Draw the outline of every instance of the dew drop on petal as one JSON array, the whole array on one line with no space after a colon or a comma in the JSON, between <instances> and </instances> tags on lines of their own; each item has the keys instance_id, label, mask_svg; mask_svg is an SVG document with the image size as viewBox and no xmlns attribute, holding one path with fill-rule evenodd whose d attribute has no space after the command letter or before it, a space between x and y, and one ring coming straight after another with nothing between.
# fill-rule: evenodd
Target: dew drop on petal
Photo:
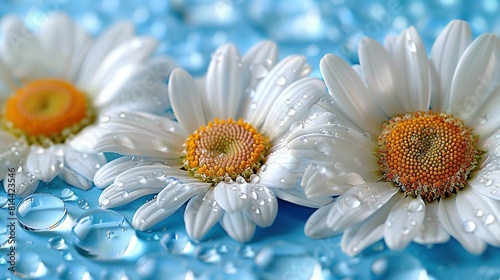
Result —
<instances>
[{"instance_id":1,"label":"dew drop on petal","mask_svg":"<svg viewBox=\"0 0 500 280\"><path fill-rule=\"evenodd\" d=\"M136 265L136 271L140 278L141 279L164 279L165 276L168 275L168 279L179 280L192 279L192 272L188 268L187 264L185 260L176 256L160 254L154 254L152 255L147 255L139 259Z\"/></svg>"},{"instance_id":2,"label":"dew drop on petal","mask_svg":"<svg viewBox=\"0 0 500 280\"><path fill-rule=\"evenodd\" d=\"M253 110L255 110L257 108L258 104L255 102L253 102L250 104L250 108Z\"/></svg>"},{"instance_id":3,"label":"dew drop on petal","mask_svg":"<svg viewBox=\"0 0 500 280\"><path fill-rule=\"evenodd\" d=\"M479 218L480 218L484 215L484 211L481 209L476 209L475 212L475 216Z\"/></svg>"},{"instance_id":4,"label":"dew drop on petal","mask_svg":"<svg viewBox=\"0 0 500 280\"><path fill-rule=\"evenodd\" d=\"M17 254L16 258L15 275L25 279L30 279L42 277L46 275L48 271L46 266L42 261L39 255L33 252L29 251L22 251Z\"/></svg>"},{"instance_id":5,"label":"dew drop on petal","mask_svg":"<svg viewBox=\"0 0 500 280\"><path fill-rule=\"evenodd\" d=\"M48 241L48 246L53 249L56 250L63 250L67 248L67 246L63 237L59 236L52 236Z\"/></svg>"},{"instance_id":6,"label":"dew drop on petal","mask_svg":"<svg viewBox=\"0 0 500 280\"><path fill-rule=\"evenodd\" d=\"M161 240L161 244L166 251L173 255L185 255L193 253L194 247L190 241L187 235L181 232L174 232L170 233L166 233Z\"/></svg>"},{"instance_id":7,"label":"dew drop on petal","mask_svg":"<svg viewBox=\"0 0 500 280\"><path fill-rule=\"evenodd\" d=\"M350 195L345 196L343 200L344 203L347 207L352 208L356 208L360 206L361 205L361 201L357 195L353 194L348 194Z\"/></svg>"},{"instance_id":8,"label":"dew drop on petal","mask_svg":"<svg viewBox=\"0 0 500 280\"><path fill-rule=\"evenodd\" d=\"M486 226L490 225L495 222L495 216L491 214L488 214L488 215L484 217L484 223Z\"/></svg>"},{"instance_id":9,"label":"dew drop on petal","mask_svg":"<svg viewBox=\"0 0 500 280\"><path fill-rule=\"evenodd\" d=\"M152 176L157 179L161 179L165 177L166 175L164 171L160 170L155 170L154 172L153 170Z\"/></svg>"},{"instance_id":10,"label":"dew drop on petal","mask_svg":"<svg viewBox=\"0 0 500 280\"><path fill-rule=\"evenodd\" d=\"M45 193L37 193L29 196L20 201L16 210L16 215L20 226L25 229L31 231L44 231L53 229L63 221L66 216L67 211L63 201L51 194Z\"/></svg>"},{"instance_id":11,"label":"dew drop on petal","mask_svg":"<svg viewBox=\"0 0 500 280\"><path fill-rule=\"evenodd\" d=\"M464 221L462 226L463 226L464 231L468 233L472 233L476 230L477 226L475 222L471 220L467 220L465 221Z\"/></svg>"},{"instance_id":12,"label":"dew drop on petal","mask_svg":"<svg viewBox=\"0 0 500 280\"><path fill-rule=\"evenodd\" d=\"M100 118L100 122L102 123L106 123L110 121L110 117L108 115L104 115Z\"/></svg>"},{"instance_id":13,"label":"dew drop on petal","mask_svg":"<svg viewBox=\"0 0 500 280\"><path fill-rule=\"evenodd\" d=\"M79 217L74 223L71 233L72 242L78 252L84 256L92 259L101 260L119 260L133 255L139 248L138 239L135 231L126 219L116 212L109 210L102 210L93 210ZM112 231L112 238L110 238L111 234Z\"/></svg>"},{"instance_id":14,"label":"dew drop on petal","mask_svg":"<svg viewBox=\"0 0 500 280\"><path fill-rule=\"evenodd\" d=\"M278 86L283 86L285 85L287 81L285 76L281 75L279 75L275 77L275 81Z\"/></svg>"},{"instance_id":15,"label":"dew drop on petal","mask_svg":"<svg viewBox=\"0 0 500 280\"><path fill-rule=\"evenodd\" d=\"M314 147L315 151L316 151L323 154L328 155L330 154L330 150L328 144L324 141L321 140L314 143Z\"/></svg>"},{"instance_id":16,"label":"dew drop on petal","mask_svg":"<svg viewBox=\"0 0 500 280\"><path fill-rule=\"evenodd\" d=\"M424 206L423 202L419 201L412 201L408 206L408 212L412 213L416 213L421 212L424 210Z\"/></svg>"},{"instance_id":17,"label":"dew drop on petal","mask_svg":"<svg viewBox=\"0 0 500 280\"><path fill-rule=\"evenodd\" d=\"M381 257L377 259L372 263L371 268L372 279L386 279L390 280L403 279L427 279L427 272L422 265L420 261L416 258L407 254L393 253Z\"/></svg>"}]
</instances>

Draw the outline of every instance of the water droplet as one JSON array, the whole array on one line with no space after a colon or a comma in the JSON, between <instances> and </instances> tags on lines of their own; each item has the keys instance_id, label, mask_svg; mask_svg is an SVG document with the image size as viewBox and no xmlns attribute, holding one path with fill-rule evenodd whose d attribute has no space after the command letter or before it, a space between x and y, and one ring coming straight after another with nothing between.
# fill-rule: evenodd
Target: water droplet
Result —
<instances>
[{"instance_id":1,"label":"water droplet","mask_svg":"<svg viewBox=\"0 0 500 280\"><path fill-rule=\"evenodd\" d=\"M301 142L306 143L308 142L308 140L306 136L301 136L299 139Z\"/></svg>"},{"instance_id":2,"label":"water droplet","mask_svg":"<svg viewBox=\"0 0 500 280\"><path fill-rule=\"evenodd\" d=\"M221 261L221 257L218 252L216 248L209 245L199 245L201 246L197 246L195 256L201 261L205 263L216 263L220 261Z\"/></svg>"},{"instance_id":3,"label":"water droplet","mask_svg":"<svg viewBox=\"0 0 500 280\"><path fill-rule=\"evenodd\" d=\"M174 233L169 233L164 236L161 241L162 245L166 251L173 255L183 255L190 254L195 250L187 235L181 232L172 232Z\"/></svg>"},{"instance_id":4,"label":"water droplet","mask_svg":"<svg viewBox=\"0 0 500 280\"><path fill-rule=\"evenodd\" d=\"M0 208L2 208L6 206L8 202L8 198L4 196L0 196Z\"/></svg>"},{"instance_id":5,"label":"water droplet","mask_svg":"<svg viewBox=\"0 0 500 280\"><path fill-rule=\"evenodd\" d=\"M100 122L102 123L106 123L110 121L110 117L108 115L104 115L100 118Z\"/></svg>"},{"instance_id":6,"label":"water droplet","mask_svg":"<svg viewBox=\"0 0 500 280\"><path fill-rule=\"evenodd\" d=\"M128 257L139 249L137 237L135 231L125 218L116 212L109 210L93 210L78 218L75 222L71 232L72 241L77 251L81 254L92 259L103 260L116 260ZM113 238L108 238L108 232L113 232ZM128 230L123 231L124 228Z\"/></svg>"},{"instance_id":7,"label":"water droplet","mask_svg":"<svg viewBox=\"0 0 500 280\"><path fill-rule=\"evenodd\" d=\"M484 215L484 211L480 209L476 209L475 212L475 216L480 218L481 217Z\"/></svg>"},{"instance_id":8,"label":"water droplet","mask_svg":"<svg viewBox=\"0 0 500 280\"><path fill-rule=\"evenodd\" d=\"M288 116L292 116L295 115L296 111L294 108L291 107L287 109L286 113Z\"/></svg>"},{"instance_id":9,"label":"water droplet","mask_svg":"<svg viewBox=\"0 0 500 280\"><path fill-rule=\"evenodd\" d=\"M249 66L249 70L250 70L252 76L256 79L261 79L265 77L268 73L268 70L266 66L260 63L254 63Z\"/></svg>"},{"instance_id":10,"label":"water droplet","mask_svg":"<svg viewBox=\"0 0 500 280\"><path fill-rule=\"evenodd\" d=\"M122 112L122 113L119 114L120 119L121 118L125 118L126 116L126 114Z\"/></svg>"},{"instance_id":11,"label":"water droplet","mask_svg":"<svg viewBox=\"0 0 500 280\"><path fill-rule=\"evenodd\" d=\"M142 184L146 184L147 182L146 178L144 176L140 175L138 176L136 176L137 183L138 182Z\"/></svg>"},{"instance_id":12,"label":"water droplet","mask_svg":"<svg viewBox=\"0 0 500 280\"><path fill-rule=\"evenodd\" d=\"M242 258L253 258L256 254L252 246L248 245L243 245L245 246L238 247L238 255Z\"/></svg>"},{"instance_id":13,"label":"water droplet","mask_svg":"<svg viewBox=\"0 0 500 280\"><path fill-rule=\"evenodd\" d=\"M162 152L167 152L169 151L169 147L168 146L163 140L158 138L153 138L155 139L151 140L151 147L156 150Z\"/></svg>"},{"instance_id":14,"label":"water droplet","mask_svg":"<svg viewBox=\"0 0 500 280\"><path fill-rule=\"evenodd\" d=\"M66 216L66 208L63 201L62 201L57 197L51 194L45 193L37 193L29 196L20 201L16 210L16 215L18 219L18 222L22 228L31 231L39 231L50 230L54 228L62 222Z\"/></svg>"},{"instance_id":15,"label":"water droplet","mask_svg":"<svg viewBox=\"0 0 500 280\"><path fill-rule=\"evenodd\" d=\"M412 201L408 206L407 208L409 213L416 213L420 212L424 210L424 206L423 202L419 201Z\"/></svg>"},{"instance_id":16,"label":"water droplet","mask_svg":"<svg viewBox=\"0 0 500 280\"><path fill-rule=\"evenodd\" d=\"M285 76L281 75L279 75L275 77L275 81L278 86L283 86L285 85L287 81Z\"/></svg>"},{"instance_id":17,"label":"water droplet","mask_svg":"<svg viewBox=\"0 0 500 280\"><path fill-rule=\"evenodd\" d=\"M465 232L470 233L474 232L476 230L477 226L475 222L471 220L467 220L463 222L463 228Z\"/></svg>"},{"instance_id":18,"label":"water droplet","mask_svg":"<svg viewBox=\"0 0 500 280\"><path fill-rule=\"evenodd\" d=\"M158 254L148 255L143 257L137 262L136 267L137 274L139 275L140 279L164 279L164 277L168 275L168 279L176 280L193 279L192 272L188 268L186 260L170 255Z\"/></svg>"},{"instance_id":19,"label":"water droplet","mask_svg":"<svg viewBox=\"0 0 500 280\"><path fill-rule=\"evenodd\" d=\"M74 259L70 252L63 252L62 255L61 255L64 260L69 261L73 261Z\"/></svg>"},{"instance_id":20,"label":"water droplet","mask_svg":"<svg viewBox=\"0 0 500 280\"><path fill-rule=\"evenodd\" d=\"M329 155L330 153L330 149L328 145L325 141L320 140L320 141L315 142L314 147L314 148L317 152L322 153L326 155Z\"/></svg>"},{"instance_id":21,"label":"water droplet","mask_svg":"<svg viewBox=\"0 0 500 280\"><path fill-rule=\"evenodd\" d=\"M286 181L286 179L282 177L281 179L280 177L280 183L285 183Z\"/></svg>"},{"instance_id":22,"label":"water droplet","mask_svg":"<svg viewBox=\"0 0 500 280\"><path fill-rule=\"evenodd\" d=\"M276 242L264 248L255 256L254 261L256 267L256 271L259 275L261 279L280 279L293 276L294 279L321 279L321 264L309 254L306 248L291 243L283 242Z\"/></svg>"},{"instance_id":23,"label":"water droplet","mask_svg":"<svg viewBox=\"0 0 500 280\"><path fill-rule=\"evenodd\" d=\"M80 199L78 202L78 207L81 209L85 209L83 210L89 209L89 203L84 199Z\"/></svg>"},{"instance_id":24,"label":"water droplet","mask_svg":"<svg viewBox=\"0 0 500 280\"><path fill-rule=\"evenodd\" d=\"M90 273L87 268L83 265L79 264L63 264L57 268L57 273L59 277L58 279L63 280L91 280L92 278Z\"/></svg>"},{"instance_id":25,"label":"water droplet","mask_svg":"<svg viewBox=\"0 0 500 280\"><path fill-rule=\"evenodd\" d=\"M488 215L484 217L484 224L487 226L495 222L495 216L491 214L488 214Z\"/></svg>"},{"instance_id":26,"label":"water droplet","mask_svg":"<svg viewBox=\"0 0 500 280\"><path fill-rule=\"evenodd\" d=\"M67 244L66 246L65 241L61 236L52 236L48 241L48 243L49 247L55 250L63 250L67 248Z\"/></svg>"},{"instance_id":27,"label":"water droplet","mask_svg":"<svg viewBox=\"0 0 500 280\"><path fill-rule=\"evenodd\" d=\"M118 145L132 149L136 148L135 147L135 144L132 139L128 136L121 134L119 134L113 137L113 141Z\"/></svg>"},{"instance_id":28,"label":"water droplet","mask_svg":"<svg viewBox=\"0 0 500 280\"><path fill-rule=\"evenodd\" d=\"M153 172L152 175L153 177L157 179L161 179L165 177L166 175L164 171L160 170L157 170Z\"/></svg>"},{"instance_id":29,"label":"water droplet","mask_svg":"<svg viewBox=\"0 0 500 280\"><path fill-rule=\"evenodd\" d=\"M16 270L14 274L22 278L29 279L42 277L46 275L48 271L45 265L40 258L38 254L30 251L21 251L16 255L17 260L15 268Z\"/></svg>"},{"instance_id":30,"label":"water droplet","mask_svg":"<svg viewBox=\"0 0 500 280\"><path fill-rule=\"evenodd\" d=\"M376 259L371 265L372 279L387 279L391 280L402 279L427 279L427 271L423 267L419 260L416 258L407 254L392 253Z\"/></svg>"},{"instance_id":31,"label":"water droplet","mask_svg":"<svg viewBox=\"0 0 500 280\"><path fill-rule=\"evenodd\" d=\"M364 137L368 139L371 139L371 134L368 132L364 132L362 133L363 137Z\"/></svg>"},{"instance_id":32,"label":"water droplet","mask_svg":"<svg viewBox=\"0 0 500 280\"><path fill-rule=\"evenodd\" d=\"M250 108L253 110L255 110L257 108L258 104L255 102L253 102L250 104Z\"/></svg>"},{"instance_id":33,"label":"water droplet","mask_svg":"<svg viewBox=\"0 0 500 280\"><path fill-rule=\"evenodd\" d=\"M352 208L356 208L360 206L361 205L361 201L358 197L358 196L354 194L350 194L346 196L345 196L343 200L344 203L347 207Z\"/></svg>"},{"instance_id":34,"label":"water droplet","mask_svg":"<svg viewBox=\"0 0 500 280\"><path fill-rule=\"evenodd\" d=\"M75 197L74 193L71 189L67 188L64 188L61 192L60 196L63 201L69 201L74 199Z\"/></svg>"},{"instance_id":35,"label":"water droplet","mask_svg":"<svg viewBox=\"0 0 500 280\"><path fill-rule=\"evenodd\" d=\"M488 178L488 179L485 180L484 185L486 186L490 186L495 182L493 180Z\"/></svg>"}]
</instances>

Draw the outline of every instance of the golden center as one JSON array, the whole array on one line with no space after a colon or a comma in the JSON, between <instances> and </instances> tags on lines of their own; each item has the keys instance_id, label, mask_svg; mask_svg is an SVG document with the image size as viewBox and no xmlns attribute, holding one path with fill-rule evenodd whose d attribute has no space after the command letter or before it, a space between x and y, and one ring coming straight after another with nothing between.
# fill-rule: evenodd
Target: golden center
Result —
<instances>
[{"instance_id":1,"label":"golden center","mask_svg":"<svg viewBox=\"0 0 500 280\"><path fill-rule=\"evenodd\" d=\"M217 183L228 178L235 179L239 176L249 180L250 175L255 174L262 164L269 146L269 139L257 131L252 125L247 123L242 120L234 121L232 119L224 120L215 119L213 122L209 122L207 126L202 126L189 136L186 142L184 168L190 172L192 176L206 182Z\"/></svg>"},{"instance_id":2,"label":"golden center","mask_svg":"<svg viewBox=\"0 0 500 280\"><path fill-rule=\"evenodd\" d=\"M94 112L87 99L86 95L77 89L67 81L55 79L44 79L30 82L17 90L11 97L6 100L3 115L1 118L1 124L4 129L19 137L25 137L30 144L36 143L41 144L47 140L57 143L62 143L72 134L77 132L90 123L91 123L94 117Z\"/></svg>"},{"instance_id":3,"label":"golden center","mask_svg":"<svg viewBox=\"0 0 500 280\"><path fill-rule=\"evenodd\" d=\"M419 196L430 202L434 200L447 197L452 193L463 188L472 171L477 167L481 152L475 148L477 138L473 136L472 130L466 127L462 121L450 115L435 113L429 111L395 116L383 124L383 131L378 138L378 154L380 169L385 179L394 183L407 195Z\"/></svg>"}]
</instances>

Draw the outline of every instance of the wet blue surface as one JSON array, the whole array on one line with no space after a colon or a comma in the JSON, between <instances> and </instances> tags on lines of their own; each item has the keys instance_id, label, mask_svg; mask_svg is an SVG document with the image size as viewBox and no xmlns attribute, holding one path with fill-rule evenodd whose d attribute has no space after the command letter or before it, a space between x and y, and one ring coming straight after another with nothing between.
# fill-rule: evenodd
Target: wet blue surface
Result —
<instances>
[{"instance_id":1,"label":"wet blue surface","mask_svg":"<svg viewBox=\"0 0 500 280\"><path fill-rule=\"evenodd\" d=\"M55 229L30 232L17 225L15 233L18 276L8 273L10 248L8 243L10 216L5 204L6 193L0 189L0 249L0 279L21 279L26 278L55 279L189 279L193 276L197 279L307 279L321 274L326 279L500 279L500 249L490 247L480 256L469 255L455 240L431 247L412 244L403 252L390 252L381 241L352 259L341 252L339 247L340 237L313 241L303 234L304 223L313 210L280 201L278 216L274 225L266 229L258 228L252 243L240 244L229 239L218 224L202 243L192 243L187 237L183 226L182 208L170 218L147 232L136 232L128 226L135 210L151 197L142 198L127 206L114 209L117 213L97 213L100 190L81 191L57 180L47 185L42 183L37 192L53 194L63 200L67 213L65 218ZM104 28L117 21L130 20L136 24L138 33L153 36L160 40L158 53L171 55L179 65L195 75L202 75L206 70L211 53L218 45L233 41L244 53L253 43L269 38L279 42L281 57L294 53L306 55L314 70L313 75L318 76L318 61L326 53L336 53L353 63L357 62L357 43L360 37L367 35L382 41L386 34L396 33L412 24L420 31L428 51L440 30L454 17L468 20L474 36L484 32L500 33L500 3L496 0L470 1L443 0L437 1L383 1L301 0L297 1L245 0L206 1L202 0L90 1L43 0L39 1L0 1L0 14L15 13L22 17L34 29L55 10L64 10L93 34L98 34ZM84 225L77 234L72 233L73 224ZM91 215L94 222L89 230L88 220Z\"/></svg>"}]
</instances>

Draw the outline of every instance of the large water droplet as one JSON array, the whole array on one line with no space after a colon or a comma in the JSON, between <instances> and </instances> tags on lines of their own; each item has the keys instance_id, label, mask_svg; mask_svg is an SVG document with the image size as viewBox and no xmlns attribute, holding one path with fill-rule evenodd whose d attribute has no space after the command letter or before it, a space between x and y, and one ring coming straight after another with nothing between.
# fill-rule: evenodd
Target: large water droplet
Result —
<instances>
[{"instance_id":1,"label":"large water droplet","mask_svg":"<svg viewBox=\"0 0 500 280\"><path fill-rule=\"evenodd\" d=\"M61 194L60 196L63 201L67 201L74 200L75 198L74 192L72 190L68 188L63 188L65 189L61 190Z\"/></svg>"},{"instance_id":2,"label":"large water droplet","mask_svg":"<svg viewBox=\"0 0 500 280\"><path fill-rule=\"evenodd\" d=\"M278 86L283 86L285 85L287 81L286 77L282 75L279 75L275 77L275 81Z\"/></svg>"},{"instance_id":3,"label":"large water droplet","mask_svg":"<svg viewBox=\"0 0 500 280\"><path fill-rule=\"evenodd\" d=\"M67 244L66 246L65 241L61 236L52 236L48 241L48 246L53 249L56 250L63 250L67 248Z\"/></svg>"},{"instance_id":4,"label":"large water droplet","mask_svg":"<svg viewBox=\"0 0 500 280\"><path fill-rule=\"evenodd\" d=\"M136 265L136 269L137 273L141 279L155 279L153 280L167 279L164 277L168 276L168 279L179 280L192 279L192 273L187 267L186 261L180 258L170 255L156 254L154 255L150 255L143 257L138 261Z\"/></svg>"},{"instance_id":5,"label":"large water droplet","mask_svg":"<svg viewBox=\"0 0 500 280\"><path fill-rule=\"evenodd\" d=\"M63 201L51 194L45 193L37 193L29 196L20 201L16 210L16 216L21 227L30 231L41 231L50 230L54 228L62 222L66 216L66 208Z\"/></svg>"},{"instance_id":6,"label":"large water droplet","mask_svg":"<svg viewBox=\"0 0 500 280\"><path fill-rule=\"evenodd\" d=\"M78 218L75 222L71 232L71 237L74 245L78 252L87 257L100 260L115 260L130 257L140 249L135 231L126 219L116 212L109 210L93 210ZM109 236L109 232L113 232L112 237Z\"/></svg>"},{"instance_id":7,"label":"large water droplet","mask_svg":"<svg viewBox=\"0 0 500 280\"><path fill-rule=\"evenodd\" d=\"M45 265L40 258L38 254L30 251L22 251L17 254L16 270L14 274L22 278L29 279L42 277L46 275L48 271Z\"/></svg>"},{"instance_id":8,"label":"large water droplet","mask_svg":"<svg viewBox=\"0 0 500 280\"><path fill-rule=\"evenodd\" d=\"M165 250L171 254L176 255L180 255L189 254L193 252L194 248L187 235L181 232L175 232L167 234L162 238L161 243Z\"/></svg>"},{"instance_id":9,"label":"large water droplet","mask_svg":"<svg viewBox=\"0 0 500 280\"><path fill-rule=\"evenodd\" d=\"M89 203L84 199L80 199L78 202L78 207L81 209L85 209L83 210L89 209Z\"/></svg>"},{"instance_id":10,"label":"large water droplet","mask_svg":"<svg viewBox=\"0 0 500 280\"><path fill-rule=\"evenodd\" d=\"M423 202L419 201L412 201L408 206L408 212L412 213L416 213L420 212L424 210L424 206Z\"/></svg>"},{"instance_id":11,"label":"large water droplet","mask_svg":"<svg viewBox=\"0 0 500 280\"><path fill-rule=\"evenodd\" d=\"M343 200L346 206L350 208L356 208L360 206L361 204L361 200L359 199L357 195L353 194L348 194L350 195L345 196Z\"/></svg>"},{"instance_id":12,"label":"large water droplet","mask_svg":"<svg viewBox=\"0 0 500 280\"><path fill-rule=\"evenodd\" d=\"M58 279L63 280L91 280L92 278L90 273L87 268L83 265L77 264L63 264L57 268L57 273L59 277Z\"/></svg>"},{"instance_id":13,"label":"large water droplet","mask_svg":"<svg viewBox=\"0 0 500 280\"><path fill-rule=\"evenodd\" d=\"M374 261L371 266L371 270L373 279L386 279L390 280L403 279L427 279L427 271L423 267L419 260L412 256L405 254L394 253L383 256Z\"/></svg>"},{"instance_id":14,"label":"large water droplet","mask_svg":"<svg viewBox=\"0 0 500 280\"><path fill-rule=\"evenodd\" d=\"M475 222L471 220L467 220L463 222L463 225L462 225L465 232L470 233L474 232L476 230L477 226Z\"/></svg>"},{"instance_id":15,"label":"large water droplet","mask_svg":"<svg viewBox=\"0 0 500 280\"><path fill-rule=\"evenodd\" d=\"M315 142L314 147L314 148L317 152L322 153L326 155L329 155L330 153L330 149L328 145L325 141L320 140L320 141Z\"/></svg>"},{"instance_id":16,"label":"large water droplet","mask_svg":"<svg viewBox=\"0 0 500 280\"><path fill-rule=\"evenodd\" d=\"M277 242L262 249L256 256L254 260L260 278L267 279L285 279L289 278L298 279L321 279L321 267L320 263L307 253L306 248L293 244L285 242Z\"/></svg>"}]
</instances>

